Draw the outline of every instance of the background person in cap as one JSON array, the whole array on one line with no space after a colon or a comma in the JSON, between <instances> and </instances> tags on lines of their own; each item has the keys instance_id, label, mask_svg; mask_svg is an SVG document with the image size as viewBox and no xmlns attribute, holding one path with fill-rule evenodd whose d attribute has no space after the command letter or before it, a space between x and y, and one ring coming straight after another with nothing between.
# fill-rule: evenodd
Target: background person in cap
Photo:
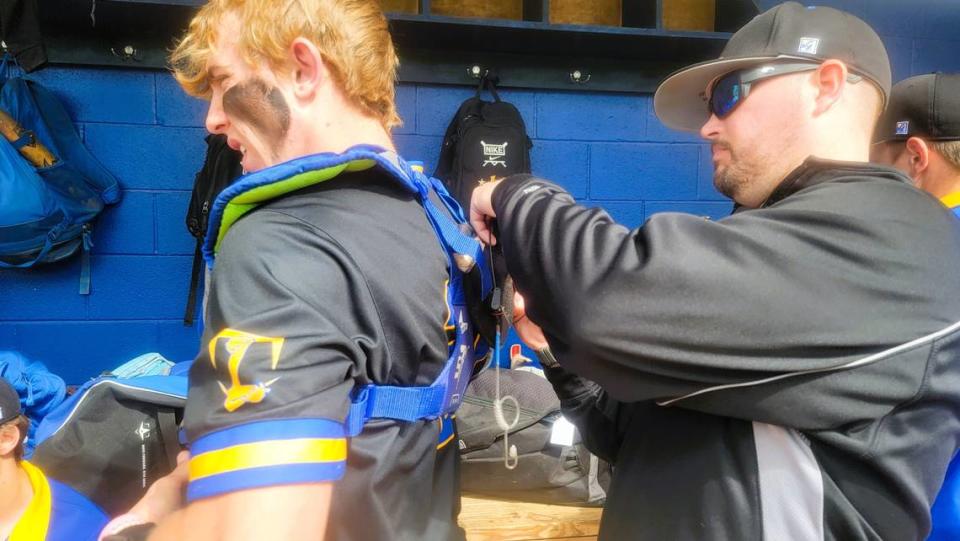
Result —
<instances>
[{"instance_id":1,"label":"background person in cap","mask_svg":"<svg viewBox=\"0 0 960 541\"><path fill-rule=\"evenodd\" d=\"M960 274L943 270L960 268L960 223L897 171L868 163L872 132L890 87L890 66L880 38L862 21L838 10L785 3L756 17L732 37L720 59L681 70L662 83L654 99L657 114L668 126L699 131L712 144L716 186L740 205L740 212L716 222L684 214L657 214L633 232L613 222L602 210L585 208L555 184L523 175L479 187L472 196L471 221L483 238L491 236L488 220L495 217L507 266L527 306L515 319L518 330L550 365L551 355L560 363L547 371L567 416L578 425L590 450L616 464L599 537L610 540L918 540L930 530L929 508L958 442L960 397Z\"/></svg>"},{"instance_id":2,"label":"background person in cap","mask_svg":"<svg viewBox=\"0 0 960 541\"><path fill-rule=\"evenodd\" d=\"M7 381L0 377L0 539L10 541L93 541L107 521L104 513L80 494L65 485L47 477L37 468L23 459L24 443L29 423L26 417L22 415L18 395Z\"/></svg>"},{"instance_id":3,"label":"background person in cap","mask_svg":"<svg viewBox=\"0 0 960 541\"><path fill-rule=\"evenodd\" d=\"M928 74L910 78L896 84L892 89L890 103L875 131L875 142L871 155L873 161L893 166L910 176L916 186L930 193L960 216L960 74ZM932 509L933 530L927 541L943 541L960 539L960 500L960 460L954 460L949 467L942 487Z\"/></svg>"},{"instance_id":4,"label":"background person in cap","mask_svg":"<svg viewBox=\"0 0 960 541\"><path fill-rule=\"evenodd\" d=\"M910 176L916 186L938 198L960 217L960 74L927 74L906 79L893 87L890 103L875 132L875 142L871 156L873 161L893 166Z\"/></svg>"}]
</instances>

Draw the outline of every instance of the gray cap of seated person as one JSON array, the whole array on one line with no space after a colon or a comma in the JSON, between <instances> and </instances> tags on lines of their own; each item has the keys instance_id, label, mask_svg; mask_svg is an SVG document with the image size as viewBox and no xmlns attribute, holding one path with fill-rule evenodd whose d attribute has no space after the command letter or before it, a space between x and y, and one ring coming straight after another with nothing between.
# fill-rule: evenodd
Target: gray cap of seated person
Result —
<instances>
[{"instance_id":1,"label":"gray cap of seated person","mask_svg":"<svg viewBox=\"0 0 960 541\"><path fill-rule=\"evenodd\" d=\"M803 62L820 63L829 59L844 61L850 71L867 79L880 89L885 104L890 93L891 83L891 71L888 55L880 38L868 24L851 14L829 7L806 7L796 2L786 2L758 15L733 35L723 50L719 58L693 65L673 73L658 87L654 99L655 112L664 124L678 130L697 131L706 123L710 115L706 106L707 90L712 83L725 74L774 62Z\"/></svg>"}]
</instances>

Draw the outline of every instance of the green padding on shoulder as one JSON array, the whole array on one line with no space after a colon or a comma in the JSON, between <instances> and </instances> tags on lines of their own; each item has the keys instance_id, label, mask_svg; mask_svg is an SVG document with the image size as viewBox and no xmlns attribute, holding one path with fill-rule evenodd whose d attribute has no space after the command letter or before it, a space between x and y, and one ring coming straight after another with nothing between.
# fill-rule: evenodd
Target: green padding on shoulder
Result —
<instances>
[{"instance_id":1,"label":"green padding on shoulder","mask_svg":"<svg viewBox=\"0 0 960 541\"><path fill-rule=\"evenodd\" d=\"M219 251L220 244L230 227L241 217L246 213L255 208L256 204L239 205L239 204L228 203L224 210L222 217L217 240L214 249L215 252Z\"/></svg>"},{"instance_id":2,"label":"green padding on shoulder","mask_svg":"<svg viewBox=\"0 0 960 541\"><path fill-rule=\"evenodd\" d=\"M346 170L349 172L354 172L369 169L375 166L376 162L372 160L356 160L346 164Z\"/></svg>"},{"instance_id":3,"label":"green padding on shoulder","mask_svg":"<svg viewBox=\"0 0 960 541\"><path fill-rule=\"evenodd\" d=\"M376 163L372 160L357 160L328 168L301 173L290 178L252 189L236 196L227 203L223 212L214 251L218 251L220 244L231 226L241 217L261 204L286 194L303 188L321 183L334 178L345 171L350 172L360 171L372 168Z\"/></svg>"}]
</instances>

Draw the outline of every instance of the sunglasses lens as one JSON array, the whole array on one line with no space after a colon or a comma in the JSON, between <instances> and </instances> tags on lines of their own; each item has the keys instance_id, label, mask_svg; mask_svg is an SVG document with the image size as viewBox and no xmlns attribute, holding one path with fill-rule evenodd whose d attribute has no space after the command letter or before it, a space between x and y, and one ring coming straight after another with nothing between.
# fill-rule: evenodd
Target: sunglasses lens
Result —
<instances>
[{"instance_id":1,"label":"sunglasses lens","mask_svg":"<svg viewBox=\"0 0 960 541\"><path fill-rule=\"evenodd\" d=\"M739 78L739 73L735 72L722 77L714 86L709 103L711 112L719 118L723 118L730 114L739 102L741 98L741 86Z\"/></svg>"}]
</instances>

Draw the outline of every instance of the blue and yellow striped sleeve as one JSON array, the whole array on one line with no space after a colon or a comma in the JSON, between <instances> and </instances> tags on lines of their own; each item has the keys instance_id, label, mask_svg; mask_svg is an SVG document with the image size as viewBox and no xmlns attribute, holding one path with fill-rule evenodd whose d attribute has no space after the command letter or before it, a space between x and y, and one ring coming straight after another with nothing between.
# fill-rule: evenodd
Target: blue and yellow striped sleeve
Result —
<instances>
[{"instance_id":1,"label":"blue and yellow striped sleeve","mask_svg":"<svg viewBox=\"0 0 960 541\"><path fill-rule=\"evenodd\" d=\"M223 429L204 435L191 444L187 498L191 501L241 490L281 485L335 481L342 477L346 468L347 442L343 426L336 421L325 419L283 419L251 422Z\"/></svg>"}]
</instances>

